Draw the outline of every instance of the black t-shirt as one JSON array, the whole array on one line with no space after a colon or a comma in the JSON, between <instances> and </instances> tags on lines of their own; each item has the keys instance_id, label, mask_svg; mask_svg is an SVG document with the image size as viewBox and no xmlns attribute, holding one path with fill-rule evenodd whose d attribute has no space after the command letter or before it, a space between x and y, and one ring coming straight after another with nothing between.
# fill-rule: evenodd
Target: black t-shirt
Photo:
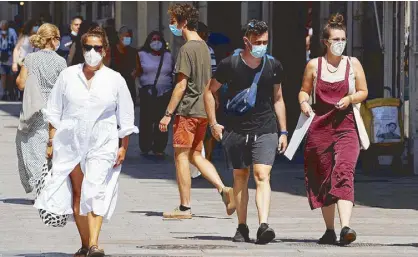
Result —
<instances>
[{"instance_id":1,"label":"black t-shirt","mask_svg":"<svg viewBox=\"0 0 418 257\"><path fill-rule=\"evenodd\" d=\"M274 84L282 84L283 74L283 68L280 62L274 58L268 59L258 84L256 102L255 106L242 116L238 116L233 114L226 114L225 121L225 129L228 131L233 131L237 133L244 134L258 135L278 132L277 119L275 114L273 105L274 89ZM254 80L255 74L260 71L262 67L262 62L255 70L245 64L240 56L230 56L220 62L213 77L221 84L227 83L228 87L226 93L226 98L231 99L242 90L249 88ZM239 58L235 65L232 62L233 58Z\"/></svg>"}]
</instances>

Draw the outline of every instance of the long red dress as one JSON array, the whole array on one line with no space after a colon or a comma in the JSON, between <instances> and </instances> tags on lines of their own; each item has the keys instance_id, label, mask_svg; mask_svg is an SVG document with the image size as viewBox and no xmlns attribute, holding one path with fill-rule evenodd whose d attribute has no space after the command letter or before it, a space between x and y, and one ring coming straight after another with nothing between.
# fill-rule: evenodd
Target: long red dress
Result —
<instances>
[{"instance_id":1,"label":"long red dress","mask_svg":"<svg viewBox=\"0 0 418 257\"><path fill-rule=\"evenodd\" d=\"M356 165L360 150L360 145L354 117L353 110L351 105L345 110L340 110L336 109L335 104L339 102L341 98L347 95L349 90L349 79L350 63L347 59L346 71L344 80L332 83L322 80L321 76L322 70L322 56L318 60L318 69L316 89L316 103L312 106L316 115L307 133L304 156L305 178L306 189L311 209L314 209L334 204L339 200L346 200L354 202L354 174Z\"/></svg>"}]
</instances>

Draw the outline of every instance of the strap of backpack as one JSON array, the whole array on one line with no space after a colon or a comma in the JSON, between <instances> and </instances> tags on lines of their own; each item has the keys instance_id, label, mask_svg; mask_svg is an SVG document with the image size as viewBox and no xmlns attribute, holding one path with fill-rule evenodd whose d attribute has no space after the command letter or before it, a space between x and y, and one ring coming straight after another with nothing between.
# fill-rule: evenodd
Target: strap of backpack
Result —
<instances>
[{"instance_id":1,"label":"strap of backpack","mask_svg":"<svg viewBox=\"0 0 418 257\"><path fill-rule=\"evenodd\" d=\"M261 70L258 72L256 74L253 81L253 84L257 86L260 78L264 69L265 65L267 61L267 59L266 55L264 55L263 60L263 64Z\"/></svg>"},{"instance_id":2,"label":"strap of backpack","mask_svg":"<svg viewBox=\"0 0 418 257\"><path fill-rule=\"evenodd\" d=\"M263 64L261 70L258 72L256 74L254 78L253 82L251 86L253 85L257 86L260 78L263 72L266 62L269 61L270 58L266 55L264 55L263 60ZM240 55L240 53L244 50L240 49L239 50L235 50L235 51L232 58L232 68L234 69L238 66Z\"/></svg>"}]
</instances>

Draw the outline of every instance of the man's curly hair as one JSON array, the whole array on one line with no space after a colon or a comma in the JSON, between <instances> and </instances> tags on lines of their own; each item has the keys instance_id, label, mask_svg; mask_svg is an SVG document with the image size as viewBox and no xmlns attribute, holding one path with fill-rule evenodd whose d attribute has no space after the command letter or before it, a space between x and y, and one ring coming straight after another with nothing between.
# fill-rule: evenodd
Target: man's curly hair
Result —
<instances>
[{"instance_id":1,"label":"man's curly hair","mask_svg":"<svg viewBox=\"0 0 418 257\"><path fill-rule=\"evenodd\" d=\"M254 19L253 19L249 21L243 29L243 34L245 37L249 37L252 35L259 36L263 34L268 31L268 26L266 22Z\"/></svg>"},{"instance_id":2,"label":"man's curly hair","mask_svg":"<svg viewBox=\"0 0 418 257\"><path fill-rule=\"evenodd\" d=\"M170 6L168 12L169 16L176 19L178 23L183 23L181 22L187 21L187 25L186 26L188 30L195 31L197 30L199 18L199 13L198 11L193 5L184 3L177 3L175 4Z\"/></svg>"}]
</instances>

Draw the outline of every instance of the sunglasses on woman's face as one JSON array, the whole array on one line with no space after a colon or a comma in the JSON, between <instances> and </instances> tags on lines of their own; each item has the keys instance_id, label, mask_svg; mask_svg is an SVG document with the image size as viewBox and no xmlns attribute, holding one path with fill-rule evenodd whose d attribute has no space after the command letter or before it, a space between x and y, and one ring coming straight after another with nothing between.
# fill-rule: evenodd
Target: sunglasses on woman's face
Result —
<instances>
[{"instance_id":1,"label":"sunglasses on woman's face","mask_svg":"<svg viewBox=\"0 0 418 257\"><path fill-rule=\"evenodd\" d=\"M86 51L91 51L91 49L94 49L96 52L101 53L102 53L103 47L104 46L93 45L95 46L84 44L83 47Z\"/></svg>"}]
</instances>

